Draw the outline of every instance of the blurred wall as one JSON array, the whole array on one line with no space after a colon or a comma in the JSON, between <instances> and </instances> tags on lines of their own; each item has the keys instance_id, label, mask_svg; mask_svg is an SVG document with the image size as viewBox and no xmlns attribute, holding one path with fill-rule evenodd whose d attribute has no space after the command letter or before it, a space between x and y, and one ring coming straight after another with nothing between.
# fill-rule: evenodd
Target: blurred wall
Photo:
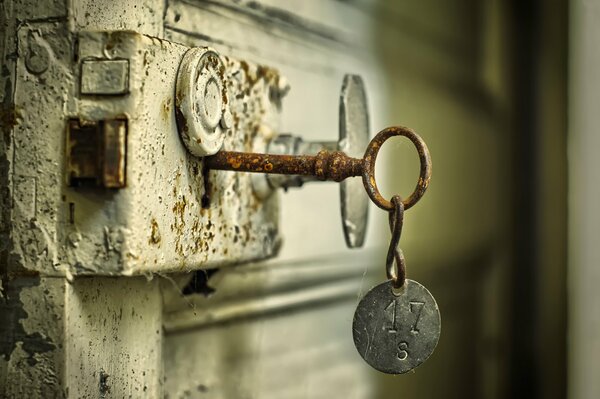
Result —
<instances>
[{"instance_id":1,"label":"blurred wall","mask_svg":"<svg viewBox=\"0 0 600 399\"><path fill-rule=\"evenodd\" d=\"M388 376L376 375L382 387L381 397L395 398L398 391L416 397L475 398L498 398L507 396L509 353L503 349L510 338L509 333L510 274L511 246L509 237L511 204L506 202L505 193L510 191L509 139L506 134L510 121L510 64L512 57L504 6L500 2L463 0L458 2L429 1L413 2L378 1L373 7L376 11L375 40L376 57L384 67L386 83L385 124L399 123L412 127L424 137L431 151L433 162L433 175L430 188L421 202L406 213L401 246L406 257L408 274L428 286L437 299L442 315L442 337L433 357L413 374L394 379ZM384 190L387 196L398 192L406 196L413 189L419 166L410 144L399 140L395 147L383 148L386 165Z\"/></svg>"},{"instance_id":2,"label":"blurred wall","mask_svg":"<svg viewBox=\"0 0 600 399\"><path fill-rule=\"evenodd\" d=\"M569 232L570 236L569 245L569 398L574 399L600 398L600 312L599 308L600 302L600 254L598 247L600 232L600 213L597 208L600 203L600 188L599 181L600 161L598 150L600 146L600 113L598 108L600 103L600 3L577 0L571 3L569 73L569 175L570 179L569 196Z\"/></svg>"},{"instance_id":3,"label":"blurred wall","mask_svg":"<svg viewBox=\"0 0 600 399\"><path fill-rule=\"evenodd\" d=\"M390 388L425 397L498 397L561 398L566 396L566 226L567 177L566 173L567 39L567 1L521 1L395 2L386 0L368 3L377 11L374 40L378 58L385 69L387 123L403 123L416 129L427 140L432 153L434 169L431 187L423 201L407 213L402 245L407 256L409 273L427 283L441 303L444 331L436 356L412 377L397 381L380 377ZM410 192L418 168L409 143L399 143L403 157L389 150L387 195Z\"/></svg>"}]
</instances>

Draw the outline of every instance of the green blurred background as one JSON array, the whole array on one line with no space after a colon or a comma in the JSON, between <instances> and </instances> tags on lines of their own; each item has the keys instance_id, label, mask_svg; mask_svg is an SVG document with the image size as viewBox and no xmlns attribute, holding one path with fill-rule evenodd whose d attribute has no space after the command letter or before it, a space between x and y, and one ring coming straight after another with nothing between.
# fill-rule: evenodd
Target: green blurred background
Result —
<instances>
[{"instance_id":1,"label":"green blurred background","mask_svg":"<svg viewBox=\"0 0 600 399\"><path fill-rule=\"evenodd\" d=\"M367 5L378 11L372 45L385 71L387 94L385 122L401 121L423 135L430 148L434 163L432 184L424 200L407 214L402 242L411 276L426 282L442 308L443 333L435 356L411 377L400 380L379 374L381 397L474 398L561 398L566 396L566 368L567 132L568 1L424 1L414 2L382 1ZM385 149L387 157L385 196L398 192L409 194L419 169L411 144L400 142Z\"/></svg>"}]
</instances>

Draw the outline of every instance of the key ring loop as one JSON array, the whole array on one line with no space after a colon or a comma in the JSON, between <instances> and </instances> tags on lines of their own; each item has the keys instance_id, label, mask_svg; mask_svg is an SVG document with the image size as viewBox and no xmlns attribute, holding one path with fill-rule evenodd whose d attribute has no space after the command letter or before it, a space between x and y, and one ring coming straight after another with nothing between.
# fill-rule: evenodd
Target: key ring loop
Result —
<instances>
[{"instance_id":1,"label":"key ring loop","mask_svg":"<svg viewBox=\"0 0 600 399\"><path fill-rule=\"evenodd\" d=\"M431 158L427 146L421 137L410 128L398 126L399 127L389 127L381 131L372 139L367 148L363 158L364 165L362 177L364 186L371 200L379 207L390 212L394 210L393 204L382 196L378 189L375 179L375 169L376 159L379 151L384 142L390 138L396 136L404 136L411 140L415 146L419 155L420 163L420 175L415 189L411 195L403 202L405 210L410 208L419 201L428 187L431 176Z\"/></svg>"},{"instance_id":2,"label":"key ring loop","mask_svg":"<svg viewBox=\"0 0 600 399\"><path fill-rule=\"evenodd\" d=\"M405 207L399 195L392 196L391 202L394 208L389 214L389 223L391 234L391 238L386 260L386 270L387 278L392 281L393 288L399 288L404 285L406 277L406 270L405 259L402 250L398 248L402 230L404 213Z\"/></svg>"}]
</instances>

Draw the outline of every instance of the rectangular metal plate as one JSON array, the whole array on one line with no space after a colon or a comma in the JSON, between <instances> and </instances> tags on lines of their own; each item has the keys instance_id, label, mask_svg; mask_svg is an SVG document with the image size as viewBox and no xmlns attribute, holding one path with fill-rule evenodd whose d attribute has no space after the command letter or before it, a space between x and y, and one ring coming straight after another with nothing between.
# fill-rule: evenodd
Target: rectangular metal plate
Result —
<instances>
[{"instance_id":1,"label":"rectangular metal plate","mask_svg":"<svg viewBox=\"0 0 600 399\"><path fill-rule=\"evenodd\" d=\"M81 62L80 88L81 94L96 95L120 95L128 93L129 79L129 61L125 59L119 59L117 60L85 60Z\"/></svg>"}]
</instances>

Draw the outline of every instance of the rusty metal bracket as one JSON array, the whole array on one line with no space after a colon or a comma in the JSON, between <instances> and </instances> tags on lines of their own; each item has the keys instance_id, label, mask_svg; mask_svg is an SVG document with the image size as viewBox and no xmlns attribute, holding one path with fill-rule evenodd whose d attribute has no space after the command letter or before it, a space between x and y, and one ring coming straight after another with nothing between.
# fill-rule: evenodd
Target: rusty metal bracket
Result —
<instances>
[{"instance_id":1,"label":"rusty metal bracket","mask_svg":"<svg viewBox=\"0 0 600 399\"><path fill-rule=\"evenodd\" d=\"M67 127L67 184L72 187L87 186L99 186L107 188L124 188L126 184L127 119L114 119L84 123L78 120L69 120Z\"/></svg>"}]
</instances>

